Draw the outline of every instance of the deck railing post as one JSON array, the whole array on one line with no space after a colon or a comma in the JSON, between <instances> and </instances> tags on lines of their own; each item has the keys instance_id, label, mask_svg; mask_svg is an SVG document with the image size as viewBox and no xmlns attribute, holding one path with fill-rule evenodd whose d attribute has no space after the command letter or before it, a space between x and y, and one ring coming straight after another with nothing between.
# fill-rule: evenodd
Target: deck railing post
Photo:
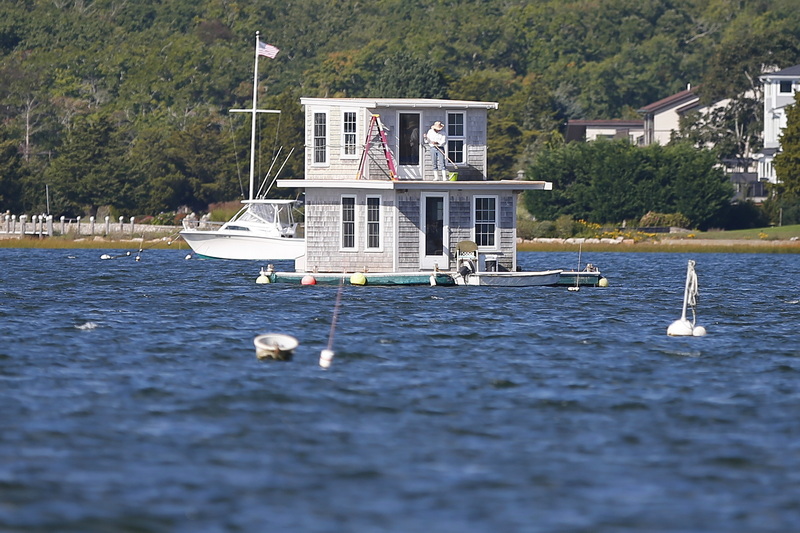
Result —
<instances>
[{"instance_id":1,"label":"deck railing post","mask_svg":"<svg viewBox=\"0 0 800 533\"><path fill-rule=\"evenodd\" d=\"M130 217L130 225L131 235L133 238L134 232L134 225L135 217L131 216L133 217Z\"/></svg>"},{"instance_id":2,"label":"deck railing post","mask_svg":"<svg viewBox=\"0 0 800 533\"><path fill-rule=\"evenodd\" d=\"M53 216L51 215L47 215L46 219L47 227L47 236L52 237L54 233L53 228Z\"/></svg>"},{"instance_id":3,"label":"deck railing post","mask_svg":"<svg viewBox=\"0 0 800 533\"><path fill-rule=\"evenodd\" d=\"M107 236L110 232L110 216L105 216L105 227L104 234Z\"/></svg>"},{"instance_id":4,"label":"deck railing post","mask_svg":"<svg viewBox=\"0 0 800 533\"><path fill-rule=\"evenodd\" d=\"M66 218L63 214L60 218L61 230L61 235L65 235L66 231L65 220L66 222Z\"/></svg>"},{"instance_id":5,"label":"deck railing post","mask_svg":"<svg viewBox=\"0 0 800 533\"><path fill-rule=\"evenodd\" d=\"M12 234L16 232L16 215L11 215L11 232Z\"/></svg>"},{"instance_id":6,"label":"deck railing post","mask_svg":"<svg viewBox=\"0 0 800 533\"><path fill-rule=\"evenodd\" d=\"M79 215L76 219L76 232L77 236L80 236L81 234L81 218Z\"/></svg>"},{"instance_id":7,"label":"deck railing post","mask_svg":"<svg viewBox=\"0 0 800 533\"><path fill-rule=\"evenodd\" d=\"M119 229L120 233L123 233L124 231L124 218L123 216L119 216L118 220L119 222Z\"/></svg>"},{"instance_id":8,"label":"deck railing post","mask_svg":"<svg viewBox=\"0 0 800 533\"><path fill-rule=\"evenodd\" d=\"M94 216L90 216L90 235L92 235L93 236L95 232L95 218Z\"/></svg>"}]
</instances>

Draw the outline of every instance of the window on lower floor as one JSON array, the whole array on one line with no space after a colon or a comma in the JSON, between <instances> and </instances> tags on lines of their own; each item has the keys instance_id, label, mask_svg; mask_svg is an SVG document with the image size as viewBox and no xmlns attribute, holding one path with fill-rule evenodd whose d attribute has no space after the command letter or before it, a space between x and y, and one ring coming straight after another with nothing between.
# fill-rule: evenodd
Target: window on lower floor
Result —
<instances>
[{"instance_id":1,"label":"window on lower floor","mask_svg":"<svg viewBox=\"0 0 800 533\"><path fill-rule=\"evenodd\" d=\"M381 246L381 201L380 197L367 197L366 201L367 205L366 221L367 223L367 242L366 249L379 249Z\"/></svg>"},{"instance_id":2,"label":"window on lower floor","mask_svg":"<svg viewBox=\"0 0 800 533\"><path fill-rule=\"evenodd\" d=\"M355 197L351 196L343 196L341 199L341 249L354 249L356 245L355 226Z\"/></svg>"},{"instance_id":3,"label":"window on lower floor","mask_svg":"<svg viewBox=\"0 0 800 533\"><path fill-rule=\"evenodd\" d=\"M478 246L494 247L496 243L497 213L497 197L475 197L474 202L474 225L475 241Z\"/></svg>"}]
</instances>

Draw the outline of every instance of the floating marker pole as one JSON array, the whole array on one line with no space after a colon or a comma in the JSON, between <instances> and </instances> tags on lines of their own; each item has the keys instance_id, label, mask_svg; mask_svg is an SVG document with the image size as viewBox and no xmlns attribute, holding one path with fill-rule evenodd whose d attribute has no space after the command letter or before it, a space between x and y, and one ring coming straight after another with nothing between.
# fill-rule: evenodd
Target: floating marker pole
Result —
<instances>
[{"instance_id":1,"label":"floating marker pole","mask_svg":"<svg viewBox=\"0 0 800 533\"><path fill-rule=\"evenodd\" d=\"M582 243L579 243L579 249L578 264L577 269L575 286L573 288L572 286L568 288L568 291L576 292L580 291L580 281L581 261Z\"/></svg>"},{"instance_id":2,"label":"floating marker pole","mask_svg":"<svg viewBox=\"0 0 800 533\"><path fill-rule=\"evenodd\" d=\"M704 336L706 332L705 328L701 326L695 326L695 312L696 298L698 294L698 283L695 268L695 260L689 260L688 263L683 305L681 318L670 325L667 330L667 334L671 336ZM687 310L690 306L692 310L693 318L691 322L686 318Z\"/></svg>"},{"instance_id":3,"label":"floating marker pole","mask_svg":"<svg viewBox=\"0 0 800 533\"><path fill-rule=\"evenodd\" d=\"M334 308L327 348L322 350L320 354L319 364L322 368L326 368L330 367L335 353L333 350L333 341L334 335L344 284L344 279L345 273L343 273L337 293Z\"/></svg>"}]
</instances>

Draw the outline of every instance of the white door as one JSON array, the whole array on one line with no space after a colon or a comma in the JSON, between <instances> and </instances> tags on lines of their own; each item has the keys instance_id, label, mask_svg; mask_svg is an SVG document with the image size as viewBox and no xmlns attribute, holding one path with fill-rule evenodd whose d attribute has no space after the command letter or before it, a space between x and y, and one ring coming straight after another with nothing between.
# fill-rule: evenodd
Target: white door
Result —
<instances>
[{"instance_id":1,"label":"white door","mask_svg":"<svg viewBox=\"0 0 800 533\"><path fill-rule=\"evenodd\" d=\"M420 269L425 270L432 270L437 267L442 270L449 270L449 253L448 244L449 228L447 224L448 216L448 195L441 193L422 193L421 197L420 222Z\"/></svg>"},{"instance_id":2,"label":"white door","mask_svg":"<svg viewBox=\"0 0 800 533\"><path fill-rule=\"evenodd\" d=\"M423 132L421 130L421 117L419 112L399 112L397 117L398 121L397 148L396 152L398 167L397 171L400 179L421 179L422 173L422 149L421 136Z\"/></svg>"}]
</instances>

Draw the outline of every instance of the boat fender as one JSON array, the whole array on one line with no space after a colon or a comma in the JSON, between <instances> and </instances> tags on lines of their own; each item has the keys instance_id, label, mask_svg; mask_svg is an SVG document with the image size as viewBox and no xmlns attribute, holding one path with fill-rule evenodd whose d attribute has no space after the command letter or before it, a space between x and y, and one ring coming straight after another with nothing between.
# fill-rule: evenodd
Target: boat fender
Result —
<instances>
[{"instance_id":1,"label":"boat fender","mask_svg":"<svg viewBox=\"0 0 800 533\"><path fill-rule=\"evenodd\" d=\"M316 280L313 276L309 275L305 275L301 280L301 285L316 285Z\"/></svg>"},{"instance_id":2,"label":"boat fender","mask_svg":"<svg viewBox=\"0 0 800 533\"><path fill-rule=\"evenodd\" d=\"M609 284L608 279L602 276L598 282L598 285L601 287L607 287Z\"/></svg>"},{"instance_id":3,"label":"boat fender","mask_svg":"<svg viewBox=\"0 0 800 533\"><path fill-rule=\"evenodd\" d=\"M363 273L357 272L350 277L350 284L355 285L363 286L367 284L367 278Z\"/></svg>"}]
</instances>

